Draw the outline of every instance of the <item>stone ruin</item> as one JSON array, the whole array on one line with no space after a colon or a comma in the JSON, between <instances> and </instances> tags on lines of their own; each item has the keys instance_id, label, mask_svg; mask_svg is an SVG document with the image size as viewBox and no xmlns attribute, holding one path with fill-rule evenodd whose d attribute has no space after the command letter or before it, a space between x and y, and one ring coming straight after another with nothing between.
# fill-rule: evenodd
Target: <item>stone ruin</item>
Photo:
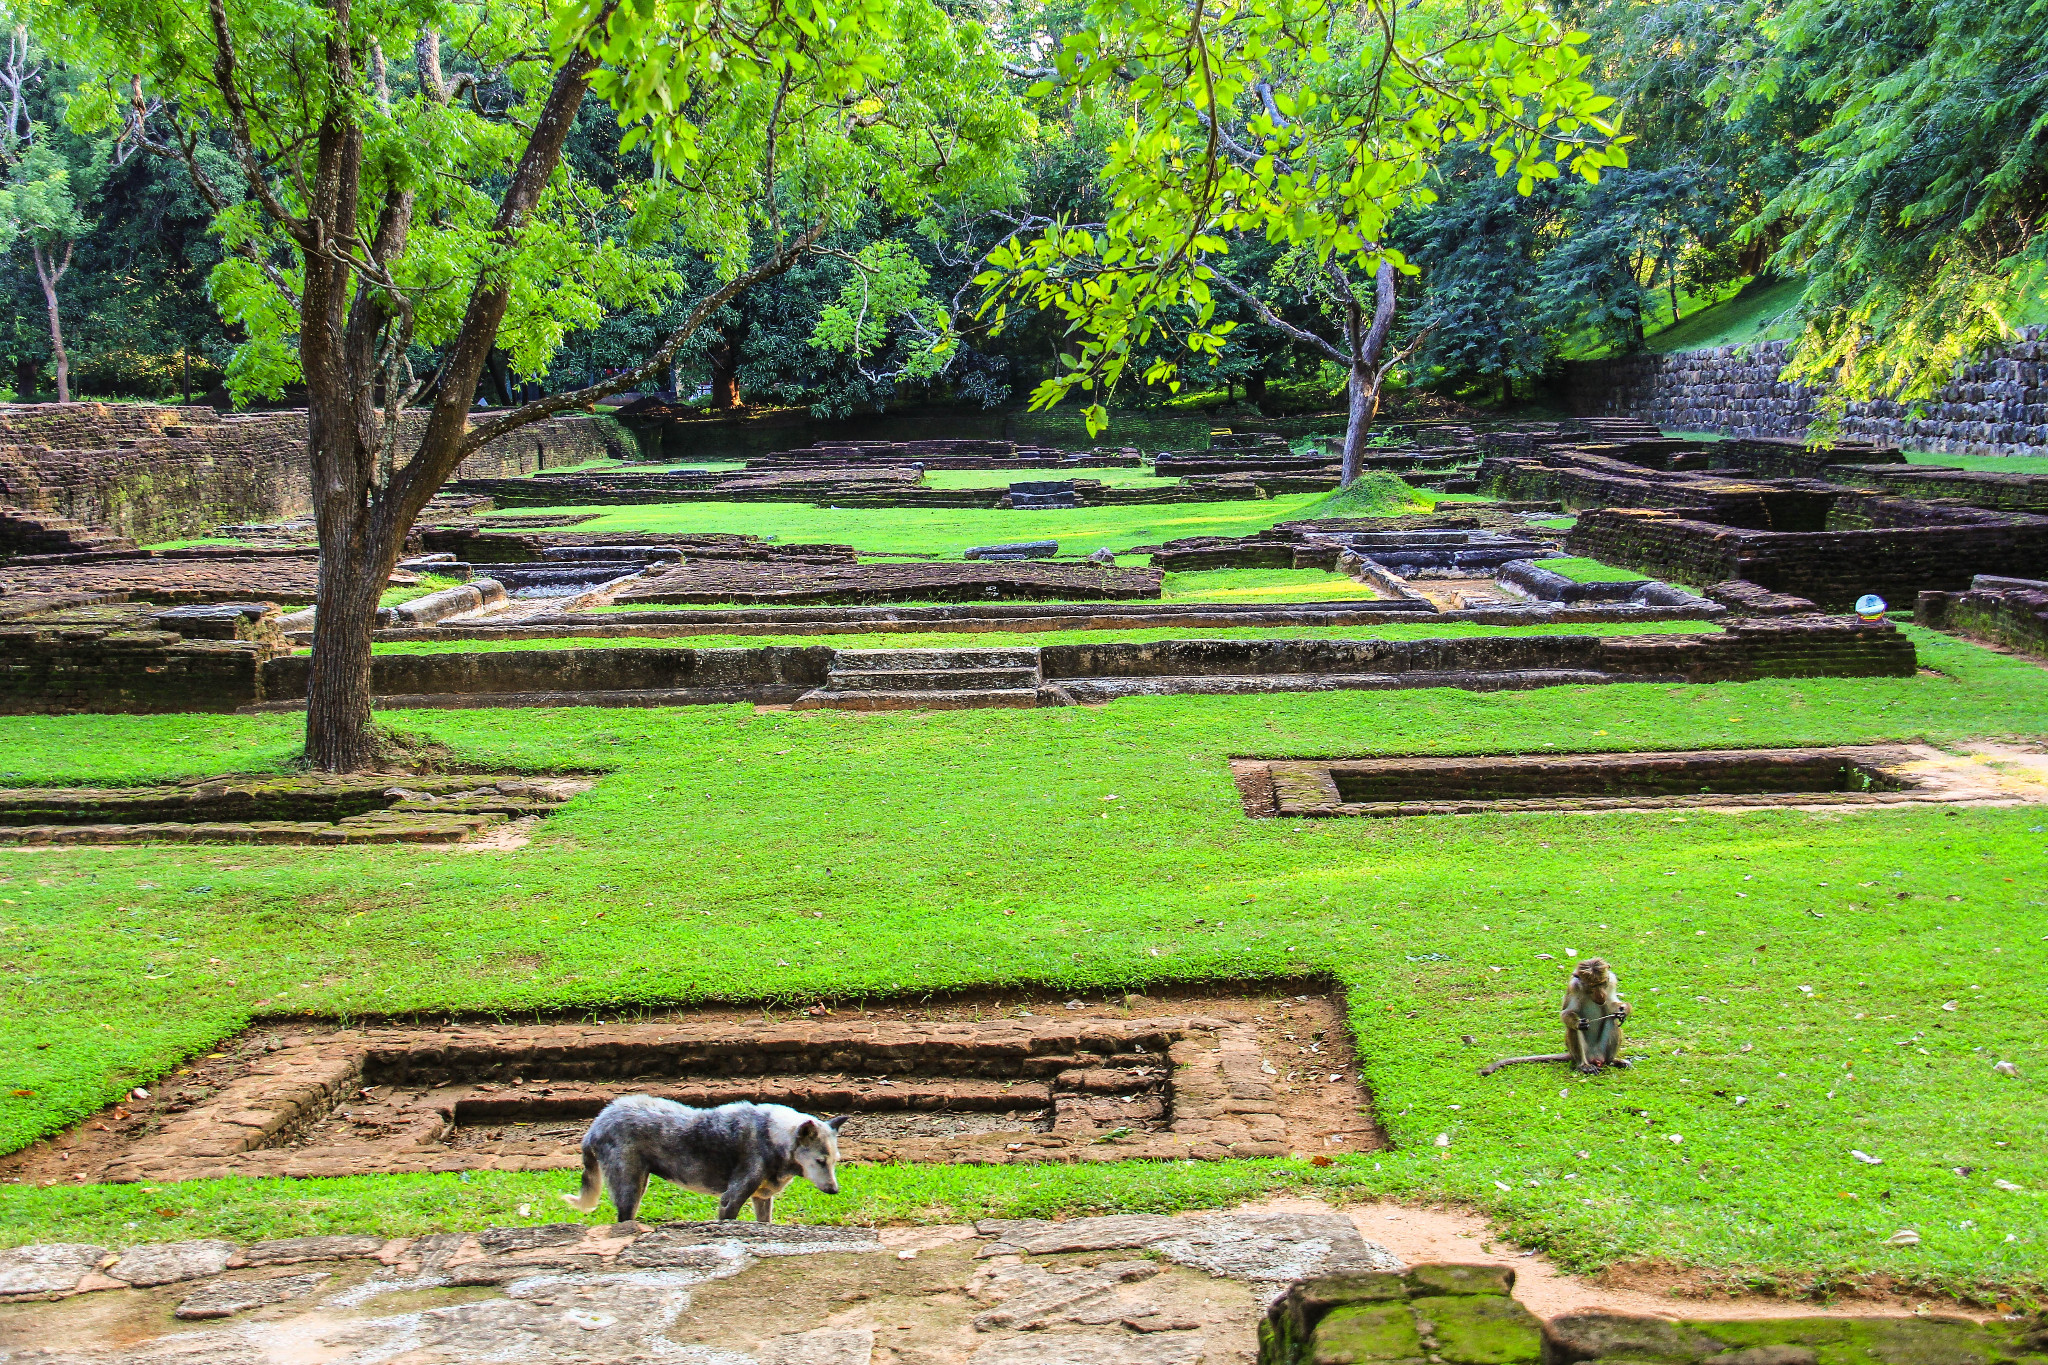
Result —
<instances>
[{"instance_id":1,"label":"stone ruin","mask_svg":"<svg viewBox=\"0 0 2048 1365\"><path fill-rule=\"evenodd\" d=\"M303 409L222 416L210 407L117 403L0 404L0 555L56 552L49 544L37 545L19 522L39 518L74 521L138 543L204 535L222 523L311 515L311 485ZM457 478L514 475L616 454L619 444L602 423L589 416L554 417L492 442L457 468ZM409 430L424 429L424 413L414 413Z\"/></svg>"},{"instance_id":2,"label":"stone ruin","mask_svg":"<svg viewBox=\"0 0 2048 1365\"><path fill-rule=\"evenodd\" d=\"M2042 658L2048 658L2048 580L1975 575L1967 589L1957 591L1921 590L1915 600L1914 623Z\"/></svg>"},{"instance_id":3,"label":"stone ruin","mask_svg":"<svg viewBox=\"0 0 2048 1365\"><path fill-rule=\"evenodd\" d=\"M703 1107L742 1099L852 1117L840 1136L844 1160L997 1165L1234 1159L1374 1150L1384 1146L1358 1078L1340 998L1307 986L1277 995L1219 988L1126 1003L1032 1002L1019 1013L964 1001L903 1008L887 1005L773 1021L762 1014L699 1008L637 1023L343 1025L301 1018L271 1021L225 1042L150 1095L128 1098L55 1138L0 1159L0 1171L19 1177L60 1169L68 1181L149 1182L240 1176L311 1176L488 1169L575 1171L586 1124L618 1094L653 1093ZM246 779L249 801L312 800L312 790Z\"/></svg>"},{"instance_id":4,"label":"stone ruin","mask_svg":"<svg viewBox=\"0 0 2048 1365\"><path fill-rule=\"evenodd\" d=\"M1372 757L1330 760L1233 760L1232 771L1246 814L1252 818L1401 817L1523 811L1814 808L1834 810L1909 805L2026 805L2048 803L2048 759L1995 745L1974 745L1955 755L1925 744L1647 753Z\"/></svg>"},{"instance_id":5,"label":"stone ruin","mask_svg":"<svg viewBox=\"0 0 2048 1365\"><path fill-rule=\"evenodd\" d=\"M1632 451L1628 444L1568 444L1561 438L1551 442L1527 442L1488 456L1480 468L1480 484L1501 497L1552 497L1582 514L1564 543L1570 552L1707 588L1709 596L1735 607L1751 601L1782 610L1797 601L1843 611L1868 592L1902 605L1922 589L1961 591L1978 574L2026 576L2048 567L2048 516L2012 509L2033 499L2032 479L1938 469L1926 483L1892 451L1846 445L1816 454L1780 441L1752 440ZM1940 488L1955 495L1933 502L1893 495L1887 487ZM1872 470L1884 486L1863 488L1842 480L1861 480Z\"/></svg>"}]
</instances>

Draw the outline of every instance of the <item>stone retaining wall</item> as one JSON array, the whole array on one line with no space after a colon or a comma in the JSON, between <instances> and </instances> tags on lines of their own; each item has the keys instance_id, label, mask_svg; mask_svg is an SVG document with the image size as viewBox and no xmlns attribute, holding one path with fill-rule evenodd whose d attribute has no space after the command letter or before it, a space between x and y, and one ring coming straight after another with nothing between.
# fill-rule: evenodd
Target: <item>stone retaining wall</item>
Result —
<instances>
[{"instance_id":1,"label":"stone retaining wall","mask_svg":"<svg viewBox=\"0 0 2048 1365\"><path fill-rule=\"evenodd\" d=\"M1672 430L1802 438L1815 418L1817 390L1779 379L1795 343L1774 340L1750 346L1616 357L1570 364L1567 382L1572 411L1583 416L1633 416ZM2020 341L1994 351L1965 369L1915 416L1898 402L1878 401L1850 404L1841 435L1919 450L1957 454L2038 455L2048 450L2048 343L2041 328L2026 328Z\"/></svg>"},{"instance_id":2,"label":"stone retaining wall","mask_svg":"<svg viewBox=\"0 0 2048 1365\"><path fill-rule=\"evenodd\" d=\"M304 410L222 416L207 406L77 403L73 404L0 404L0 503L57 514L147 542L203 534L222 524L306 516L312 511ZM626 448L616 429L587 415L555 417L498 439L461 464L454 477L502 477L588 461ZM413 440L424 427L424 412L408 418L407 431Z\"/></svg>"},{"instance_id":3,"label":"stone retaining wall","mask_svg":"<svg viewBox=\"0 0 2048 1365\"><path fill-rule=\"evenodd\" d=\"M1484 675L1517 672L1583 672L1622 677L1680 677L1690 682L1742 681L1768 677L1827 676L1911 676L1916 666L1912 646L1890 626L1864 627L1838 618L1800 617L1750 621L1700 635L1580 636L1509 635L1401 641L1262 640L1188 640L1048 646L1039 650L1045 681L1110 678L1249 677L1296 674L1362 675L1411 673Z\"/></svg>"},{"instance_id":4,"label":"stone retaining wall","mask_svg":"<svg viewBox=\"0 0 2048 1365\"><path fill-rule=\"evenodd\" d=\"M641 692L667 695L668 702L729 700L788 701L824 681L836 651L823 646L701 650L650 646L618 649L550 649L473 653L377 656L373 662L372 688L379 698L470 696L486 699L515 694L550 694L592 692ZM267 660L262 679L265 696L277 700L304 698L311 661L309 654Z\"/></svg>"}]
</instances>

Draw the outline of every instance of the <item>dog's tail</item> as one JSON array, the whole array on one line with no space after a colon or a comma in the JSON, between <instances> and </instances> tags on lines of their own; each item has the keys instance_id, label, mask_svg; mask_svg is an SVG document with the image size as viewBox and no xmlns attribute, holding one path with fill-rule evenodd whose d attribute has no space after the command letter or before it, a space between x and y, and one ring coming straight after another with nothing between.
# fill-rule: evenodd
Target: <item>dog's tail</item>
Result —
<instances>
[{"instance_id":1,"label":"dog's tail","mask_svg":"<svg viewBox=\"0 0 2048 1365\"><path fill-rule=\"evenodd\" d=\"M595 1153L586 1147L583 1152L583 1171L580 1189L576 1195L564 1194L560 1196L564 1202L581 1212L588 1213L598 1208L602 1187L602 1174Z\"/></svg>"}]
</instances>

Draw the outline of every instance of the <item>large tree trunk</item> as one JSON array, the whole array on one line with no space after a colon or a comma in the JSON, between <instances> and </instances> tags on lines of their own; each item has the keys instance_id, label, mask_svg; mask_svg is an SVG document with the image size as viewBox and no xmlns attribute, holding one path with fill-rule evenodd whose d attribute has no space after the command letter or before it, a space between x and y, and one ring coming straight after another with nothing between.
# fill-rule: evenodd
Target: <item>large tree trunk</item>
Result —
<instances>
[{"instance_id":1,"label":"large tree trunk","mask_svg":"<svg viewBox=\"0 0 2048 1365\"><path fill-rule=\"evenodd\" d=\"M370 507L347 508L338 504L322 506L318 520L322 553L316 601L315 631L307 701L306 754L312 765L325 771L348 772L374 766L379 748L371 719L372 647L378 603L401 548L403 532L391 536L388 521Z\"/></svg>"},{"instance_id":2,"label":"large tree trunk","mask_svg":"<svg viewBox=\"0 0 2048 1365\"><path fill-rule=\"evenodd\" d=\"M1352 359L1349 372L1347 425L1340 486L1350 488L1362 470L1362 461L1372 422L1377 412L1383 373L1381 364L1394 319L1396 300L1395 272L1391 264L1382 261L1375 276L1375 313L1369 329L1363 326L1362 310L1355 303L1350 307L1347 331Z\"/></svg>"},{"instance_id":3,"label":"large tree trunk","mask_svg":"<svg viewBox=\"0 0 2048 1365\"><path fill-rule=\"evenodd\" d=\"M45 298L54 362L58 403L71 402L68 378L68 356L64 342L56 287L68 270L72 248L71 243L66 245L62 261L53 265L43 246L31 240L32 259Z\"/></svg>"},{"instance_id":4,"label":"large tree trunk","mask_svg":"<svg viewBox=\"0 0 2048 1365\"><path fill-rule=\"evenodd\" d=\"M740 327L720 328L718 342L707 350L711 366L711 406L714 411L729 411L743 406L738 373L744 329Z\"/></svg>"}]
</instances>

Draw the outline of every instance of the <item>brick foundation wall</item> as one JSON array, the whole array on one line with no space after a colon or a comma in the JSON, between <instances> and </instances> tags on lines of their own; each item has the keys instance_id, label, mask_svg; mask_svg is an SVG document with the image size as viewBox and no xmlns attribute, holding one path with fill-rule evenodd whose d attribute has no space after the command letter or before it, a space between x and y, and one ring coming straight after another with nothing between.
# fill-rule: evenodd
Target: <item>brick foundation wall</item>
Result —
<instances>
[{"instance_id":1,"label":"brick foundation wall","mask_svg":"<svg viewBox=\"0 0 2048 1365\"><path fill-rule=\"evenodd\" d=\"M373 661L372 689L380 697L631 691L789 689L804 690L824 682L835 651L825 646L773 646L751 649L630 648L620 649L543 649L479 653L377 656ZM267 661L262 686L271 701L304 698L311 657L296 655Z\"/></svg>"},{"instance_id":2,"label":"brick foundation wall","mask_svg":"<svg viewBox=\"0 0 2048 1365\"><path fill-rule=\"evenodd\" d=\"M1964 592L1923 591L1915 602L1915 624L2013 648L2040 658L2048 658L2048 582L1997 584L1981 582Z\"/></svg>"},{"instance_id":3,"label":"brick foundation wall","mask_svg":"<svg viewBox=\"0 0 2048 1365\"><path fill-rule=\"evenodd\" d=\"M1753 345L1576 362L1568 367L1567 385L1572 411L1582 416L1628 416L1668 429L1750 436L1803 438L1815 416L1817 391L1779 379L1794 346L1787 340ZM2048 450L2048 342L2041 328L2026 328L2022 340L1998 349L1971 365L1913 416L1904 405L1886 400L1851 404L1840 431L1846 437L1918 450L1956 454L2041 454Z\"/></svg>"},{"instance_id":4,"label":"brick foundation wall","mask_svg":"<svg viewBox=\"0 0 2048 1365\"><path fill-rule=\"evenodd\" d=\"M155 627L155 607L118 604L64 611L0 627L0 714L223 712L264 701L264 665L287 654L282 642L269 639L195 639Z\"/></svg>"},{"instance_id":5,"label":"brick foundation wall","mask_svg":"<svg viewBox=\"0 0 2048 1365\"><path fill-rule=\"evenodd\" d=\"M80 403L72 404L0 404L0 503L55 514L148 542L202 534L221 524L311 515L310 474L303 410L224 416L204 406ZM622 437L600 419L576 415L552 418L498 439L461 464L455 477L500 477L574 464L616 453ZM407 427L414 436L424 427L424 414L412 414Z\"/></svg>"},{"instance_id":6,"label":"brick foundation wall","mask_svg":"<svg viewBox=\"0 0 2048 1365\"><path fill-rule=\"evenodd\" d=\"M1301 673L1487 672L1517 670L1590 670L1612 674L1683 678L1693 682L1740 681L1771 677L1836 676L1912 676L1917 664L1911 643L1890 626L1863 627L1850 620L1812 616L1750 621L1696 635L1596 636L1488 636L1414 641L1200 640L1048 646L1039 651L1047 681L1104 677L1252 676Z\"/></svg>"},{"instance_id":7,"label":"brick foundation wall","mask_svg":"<svg viewBox=\"0 0 2048 1365\"><path fill-rule=\"evenodd\" d=\"M1901 607L1923 589L1958 591L1968 588L1974 574L2037 577L2048 564L2048 518L1950 509L1986 519L1942 525L1888 525L1877 529L1804 532L1761 531L1712 523L1649 509L1611 508L1584 513L1566 540L1566 550L1673 582L1697 587L1742 578L1774 592L1806 597L1828 610L1848 610L1862 593L1874 592Z\"/></svg>"}]
</instances>

